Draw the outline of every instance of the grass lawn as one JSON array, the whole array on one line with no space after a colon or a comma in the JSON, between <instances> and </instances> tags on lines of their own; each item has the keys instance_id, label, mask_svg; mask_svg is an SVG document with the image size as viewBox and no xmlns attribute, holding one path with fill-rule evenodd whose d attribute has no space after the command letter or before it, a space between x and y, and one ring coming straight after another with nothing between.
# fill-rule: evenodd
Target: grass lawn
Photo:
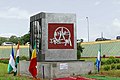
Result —
<instances>
[{"instance_id":1,"label":"grass lawn","mask_svg":"<svg viewBox=\"0 0 120 80\"><path fill-rule=\"evenodd\" d=\"M120 80L120 78L118 77L112 77L100 75L82 75L82 76L90 78L94 78L98 80Z\"/></svg>"},{"instance_id":2,"label":"grass lawn","mask_svg":"<svg viewBox=\"0 0 120 80\"><path fill-rule=\"evenodd\" d=\"M13 76L13 74L8 74L7 71L7 64L0 63L0 80L32 80L32 78L23 76Z\"/></svg>"},{"instance_id":3,"label":"grass lawn","mask_svg":"<svg viewBox=\"0 0 120 80\"><path fill-rule=\"evenodd\" d=\"M96 62L96 58L80 58L80 60L91 61ZM101 58L102 61L108 60L110 58Z\"/></svg>"},{"instance_id":4,"label":"grass lawn","mask_svg":"<svg viewBox=\"0 0 120 80\"><path fill-rule=\"evenodd\" d=\"M99 74L85 75L84 74L85 77L94 78L102 80L120 80L120 70L113 70L115 69L106 71L102 68L105 68L103 67L107 65L110 66L112 64L107 64L105 65L101 65ZM81 60L90 61L96 62L96 58L81 58ZM102 61L105 61L109 59L110 58L101 58ZM119 65L120 63L118 63L114 65ZM95 67L96 67L96 66L95 65ZM96 72L95 71L95 73L96 73Z\"/></svg>"},{"instance_id":5,"label":"grass lawn","mask_svg":"<svg viewBox=\"0 0 120 80\"><path fill-rule=\"evenodd\" d=\"M108 71L102 71L98 74L102 75L107 76L120 77L120 70L110 70Z\"/></svg>"},{"instance_id":6,"label":"grass lawn","mask_svg":"<svg viewBox=\"0 0 120 80\"><path fill-rule=\"evenodd\" d=\"M99 74L81 75L81 76L88 77L88 78L95 78L99 80L120 80L120 70L109 70L109 71L104 71L103 69L101 69L100 73ZM32 78L31 77L27 77L27 76L13 76L13 74L9 74L7 73L7 66L9 66L7 64L4 64L4 63L0 63L0 80L32 80ZM87 59L88 61L95 61L95 58L92 59ZM101 68L103 68L101 67ZM46 79L46 80L48 80Z\"/></svg>"}]
</instances>

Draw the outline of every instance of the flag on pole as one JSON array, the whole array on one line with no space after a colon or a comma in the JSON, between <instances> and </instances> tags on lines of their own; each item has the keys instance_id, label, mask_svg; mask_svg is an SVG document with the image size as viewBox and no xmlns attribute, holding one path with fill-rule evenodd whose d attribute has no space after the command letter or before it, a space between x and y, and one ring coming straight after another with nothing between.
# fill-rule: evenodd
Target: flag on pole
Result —
<instances>
[{"instance_id":1,"label":"flag on pole","mask_svg":"<svg viewBox=\"0 0 120 80\"><path fill-rule=\"evenodd\" d=\"M98 72L100 71L100 67L101 55L101 44L98 51L98 53L96 61L96 65Z\"/></svg>"},{"instance_id":2,"label":"flag on pole","mask_svg":"<svg viewBox=\"0 0 120 80\"><path fill-rule=\"evenodd\" d=\"M15 64L16 70L17 68L19 63L19 41L17 45L16 58ZM16 71L14 74L14 77L17 73L17 70Z\"/></svg>"},{"instance_id":3,"label":"flag on pole","mask_svg":"<svg viewBox=\"0 0 120 80\"><path fill-rule=\"evenodd\" d=\"M16 70L14 58L14 54L13 45L12 48L12 52L11 52L9 61L8 68L8 73L10 73L12 71L16 72Z\"/></svg>"},{"instance_id":4,"label":"flag on pole","mask_svg":"<svg viewBox=\"0 0 120 80\"><path fill-rule=\"evenodd\" d=\"M36 44L35 42L34 48L32 52L32 55L29 68L29 72L31 73L34 78L36 78L37 72L37 67L36 69L37 63L36 50Z\"/></svg>"}]
</instances>

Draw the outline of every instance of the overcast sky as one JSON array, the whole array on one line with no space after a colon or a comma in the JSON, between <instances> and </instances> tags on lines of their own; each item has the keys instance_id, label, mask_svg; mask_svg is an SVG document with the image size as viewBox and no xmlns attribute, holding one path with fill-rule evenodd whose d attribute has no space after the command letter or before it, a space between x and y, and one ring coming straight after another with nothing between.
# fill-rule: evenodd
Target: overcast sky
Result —
<instances>
[{"instance_id":1,"label":"overcast sky","mask_svg":"<svg viewBox=\"0 0 120 80\"><path fill-rule=\"evenodd\" d=\"M77 39L84 39L84 41L87 41L88 39L87 22L86 17L88 17L89 23L89 37L90 41L94 41L96 38L101 37L101 33L103 32L103 37L111 39L115 39L116 37L116 36L120 35L120 0L0 0L0 36L7 36L12 35L21 36L29 32L29 17L34 14L36 14L40 12L57 13L75 13L77 17Z\"/></svg>"}]
</instances>

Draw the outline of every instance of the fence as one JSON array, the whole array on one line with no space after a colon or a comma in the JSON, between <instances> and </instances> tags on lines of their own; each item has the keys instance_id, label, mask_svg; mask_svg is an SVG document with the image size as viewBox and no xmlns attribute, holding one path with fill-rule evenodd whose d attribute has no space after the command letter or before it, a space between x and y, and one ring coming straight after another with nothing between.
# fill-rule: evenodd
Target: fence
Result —
<instances>
[{"instance_id":1,"label":"fence","mask_svg":"<svg viewBox=\"0 0 120 80\"><path fill-rule=\"evenodd\" d=\"M0 58L9 58L10 56L11 51L12 53L12 47L10 46L0 46ZM20 46L20 54L19 52L20 56L24 56L28 57L29 55L29 46ZM14 50L14 56L16 54L16 50L17 46L13 46Z\"/></svg>"},{"instance_id":2,"label":"fence","mask_svg":"<svg viewBox=\"0 0 120 80\"><path fill-rule=\"evenodd\" d=\"M111 40L109 41L105 41L91 42L86 42L81 44L82 46L83 47L84 47L83 53L80 55L83 57L97 57L98 52L100 43L101 45L101 55L103 58L103 55L107 57L111 56L120 57L120 40Z\"/></svg>"}]
</instances>

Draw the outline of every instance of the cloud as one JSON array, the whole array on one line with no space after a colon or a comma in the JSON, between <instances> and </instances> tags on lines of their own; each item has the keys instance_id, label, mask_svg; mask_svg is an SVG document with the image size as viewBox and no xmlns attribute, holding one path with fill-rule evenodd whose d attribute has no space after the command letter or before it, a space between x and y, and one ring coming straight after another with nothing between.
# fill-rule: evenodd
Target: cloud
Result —
<instances>
[{"instance_id":1,"label":"cloud","mask_svg":"<svg viewBox=\"0 0 120 80\"><path fill-rule=\"evenodd\" d=\"M113 0L113 4L115 4L116 6L116 4L120 5L120 0Z\"/></svg>"},{"instance_id":2,"label":"cloud","mask_svg":"<svg viewBox=\"0 0 120 80\"><path fill-rule=\"evenodd\" d=\"M120 27L120 19L119 21L116 17L113 21L112 25L116 27Z\"/></svg>"},{"instance_id":3,"label":"cloud","mask_svg":"<svg viewBox=\"0 0 120 80\"><path fill-rule=\"evenodd\" d=\"M9 8L2 10L0 10L0 18L10 19L8 18L12 19L10 18L15 19L28 19L30 14L29 13L28 11L20 9L21 8L11 7L13 8Z\"/></svg>"},{"instance_id":4,"label":"cloud","mask_svg":"<svg viewBox=\"0 0 120 80\"><path fill-rule=\"evenodd\" d=\"M101 4L101 2L100 1L96 1L94 5L97 6Z\"/></svg>"}]
</instances>

